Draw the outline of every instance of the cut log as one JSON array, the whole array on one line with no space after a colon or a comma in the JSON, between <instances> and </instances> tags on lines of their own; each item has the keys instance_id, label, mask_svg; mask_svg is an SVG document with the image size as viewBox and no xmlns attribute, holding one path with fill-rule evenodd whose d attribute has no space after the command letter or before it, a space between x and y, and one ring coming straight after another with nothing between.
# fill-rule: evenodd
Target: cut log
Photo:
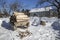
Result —
<instances>
[{"instance_id":1,"label":"cut log","mask_svg":"<svg viewBox=\"0 0 60 40\"><path fill-rule=\"evenodd\" d=\"M24 15L24 13L14 12L14 14L15 16L20 15Z\"/></svg>"}]
</instances>

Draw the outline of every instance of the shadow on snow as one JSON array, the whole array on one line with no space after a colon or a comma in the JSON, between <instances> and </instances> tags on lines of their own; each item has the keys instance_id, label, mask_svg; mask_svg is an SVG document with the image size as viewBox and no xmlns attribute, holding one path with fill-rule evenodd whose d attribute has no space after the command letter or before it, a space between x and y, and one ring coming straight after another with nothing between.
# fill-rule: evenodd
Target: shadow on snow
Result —
<instances>
[{"instance_id":1,"label":"shadow on snow","mask_svg":"<svg viewBox=\"0 0 60 40\"><path fill-rule=\"evenodd\" d=\"M9 22L8 23L5 21L3 21L1 26L9 30L13 30L13 29Z\"/></svg>"}]
</instances>

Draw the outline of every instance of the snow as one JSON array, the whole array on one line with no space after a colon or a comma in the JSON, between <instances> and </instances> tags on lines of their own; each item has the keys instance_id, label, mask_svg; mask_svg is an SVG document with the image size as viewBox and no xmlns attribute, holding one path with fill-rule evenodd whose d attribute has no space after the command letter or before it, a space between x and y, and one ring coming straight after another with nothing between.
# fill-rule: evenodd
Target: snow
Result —
<instances>
[{"instance_id":1,"label":"snow","mask_svg":"<svg viewBox=\"0 0 60 40\"><path fill-rule=\"evenodd\" d=\"M0 26L1 28L2 21L1 19L0 22Z\"/></svg>"},{"instance_id":2,"label":"snow","mask_svg":"<svg viewBox=\"0 0 60 40\"><path fill-rule=\"evenodd\" d=\"M31 25L36 25L37 26L40 22L40 21L39 17L35 17L37 16L33 17L30 17L30 25L33 24ZM38 20L37 21L37 19L38 19Z\"/></svg>"},{"instance_id":3,"label":"snow","mask_svg":"<svg viewBox=\"0 0 60 40\"><path fill-rule=\"evenodd\" d=\"M48 11L52 9L52 7L48 7L44 8L36 8L32 9L29 11L30 13L35 12L39 12Z\"/></svg>"},{"instance_id":4,"label":"snow","mask_svg":"<svg viewBox=\"0 0 60 40\"><path fill-rule=\"evenodd\" d=\"M59 19L56 17L50 17L52 18L45 17L39 18L41 17L30 17L30 21L29 19L30 23L30 26L29 24L28 30L33 34L31 34L26 37L25 37L22 39L19 37L19 34L17 30L13 31L11 29L7 29L10 28L11 26L9 24L9 18L0 18L0 36L1 34L0 39L1 40L60 40L60 35L59 37L60 29L60 19ZM40 25L40 21L42 20L46 22L46 25L44 26ZM5 26L5 27L3 27L1 25L3 22L4 20L6 22ZM7 27L9 28L4 28Z\"/></svg>"}]
</instances>

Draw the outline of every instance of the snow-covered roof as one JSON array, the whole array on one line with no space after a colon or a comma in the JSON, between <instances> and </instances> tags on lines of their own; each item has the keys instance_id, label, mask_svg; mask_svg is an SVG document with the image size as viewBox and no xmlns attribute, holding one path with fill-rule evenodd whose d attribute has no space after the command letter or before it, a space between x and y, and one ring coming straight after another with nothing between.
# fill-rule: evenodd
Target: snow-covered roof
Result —
<instances>
[{"instance_id":1,"label":"snow-covered roof","mask_svg":"<svg viewBox=\"0 0 60 40\"><path fill-rule=\"evenodd\" d=\"M30 13L33 12L39 12L48 11L53 8L51 7L45 7L43 8L36 8L32 9L29 11Z\"/></svg>"}]
</instances>

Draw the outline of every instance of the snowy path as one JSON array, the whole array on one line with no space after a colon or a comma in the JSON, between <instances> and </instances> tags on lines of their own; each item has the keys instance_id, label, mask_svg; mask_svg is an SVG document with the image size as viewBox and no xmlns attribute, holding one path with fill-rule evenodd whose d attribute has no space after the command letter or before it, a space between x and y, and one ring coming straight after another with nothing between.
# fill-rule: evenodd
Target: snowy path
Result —
<instances>
[{"instance_id":1,"label":"snowy path","mask_svg":"<svg viewBox=\"0 0 60 40\"><path fill-rule=\"evenodd\" d=\"M58 38L59 36L58 35L59 35L59 32L60 30L55 30L55 29L53 29L53 26L55 27L55 26L58 26L58 25L56 25L57 24L57 22L52 26L52 23L54 23L55 21L57 21L57 18L55 18L53 17L53 18L46 18L46 17L41 18L41 20L45 20L46 21L46 26L39 25L40 22L39 21L40 21L40 18L39 17L35 17L30 19L30 27L28 28L30 32L31 32L32 34L22 39L22 40L60 40L60 39ZM0 38L0 40L21 40L20 37L18 37L19 36L17 31L13 31L3 27L0 27L0 35L2 36L2 38ZM9 19L8 18L0 18L1 21L5 21L7 23L9 22ZM10 27L9 24L5 26ZM59 26L60 26L60 23L58 22L59 23ZM2 22L0 22L0 25ZM34 25L31 25L33 23ZM35 22L33 22L35 20ZM60 28L60 27L57 27ZM3 33L1 34L1 33ZM3 34L5 34L3 35ZM48 22L47 22L48 21ZM35 24L34 23L35 23ZM4 36L5 35L5 36Z\"/></svg>"}]
</instances>

